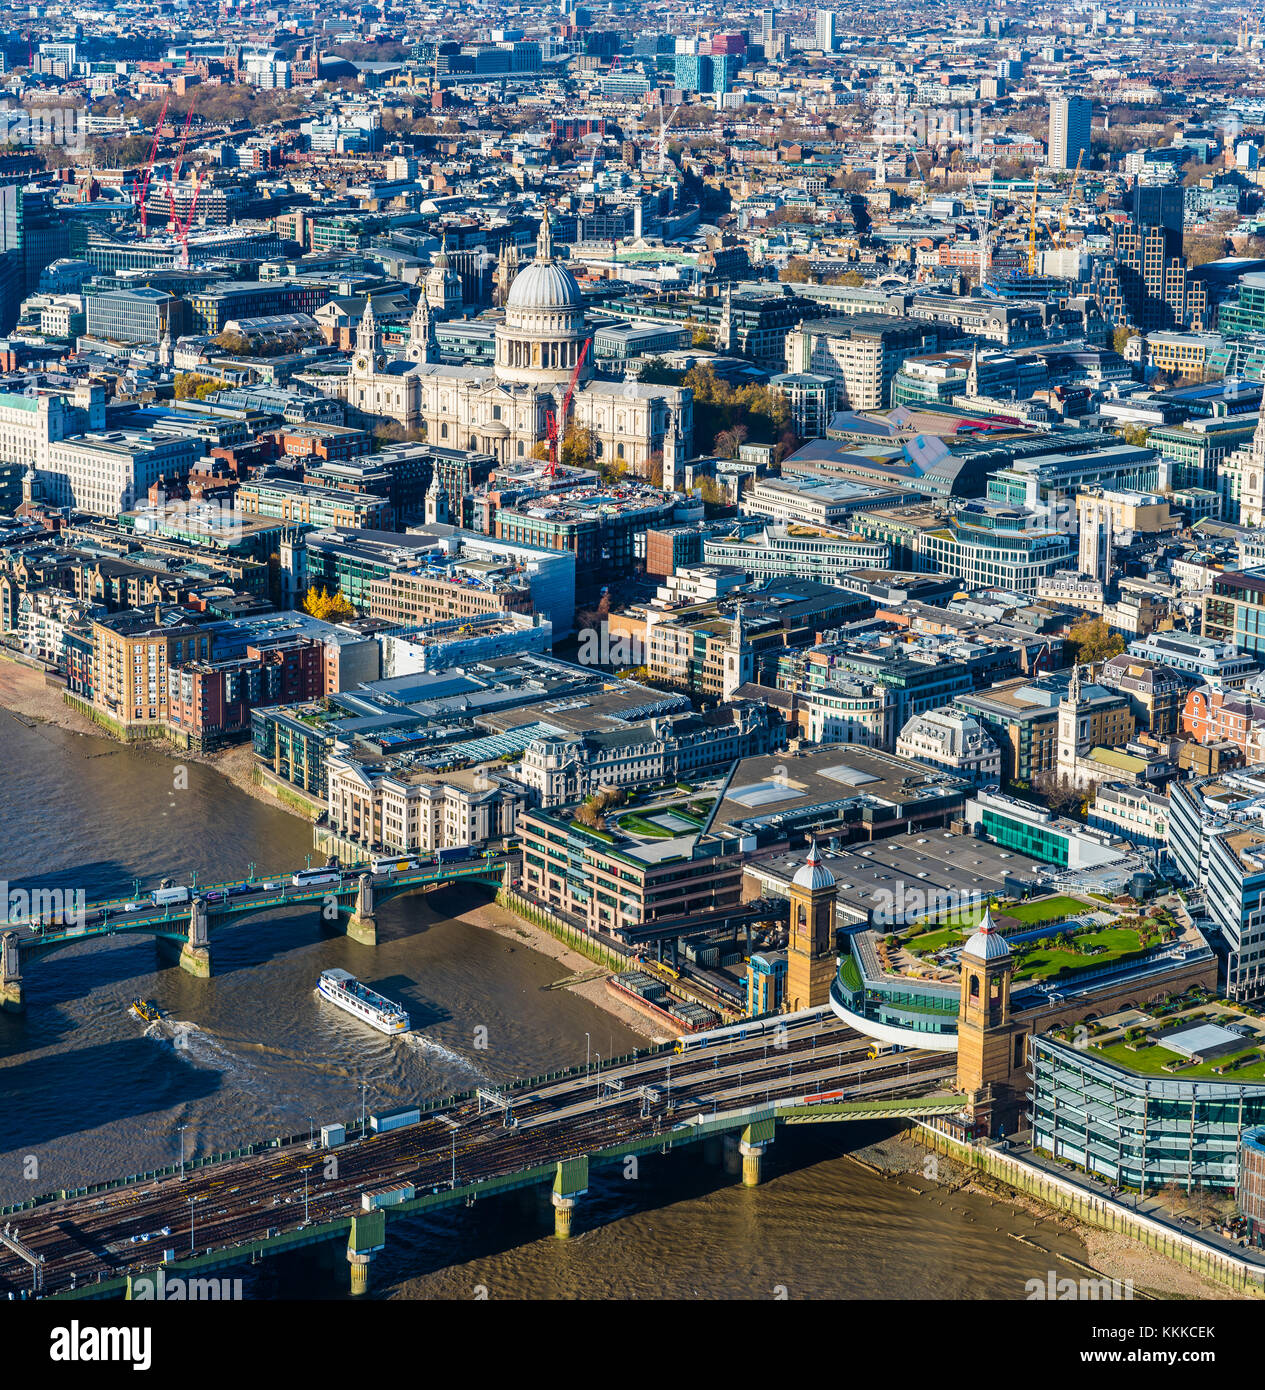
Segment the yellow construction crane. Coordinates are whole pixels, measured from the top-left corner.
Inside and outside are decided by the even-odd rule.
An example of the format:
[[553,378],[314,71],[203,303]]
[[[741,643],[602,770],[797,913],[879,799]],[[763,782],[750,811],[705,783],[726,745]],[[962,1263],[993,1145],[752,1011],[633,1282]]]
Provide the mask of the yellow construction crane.
[[1036,250],[1037,218],[1037,205],[1039,186],[1039,173],[1034,173],[1034,182],[1030,221],[1029,240],[1028,271],[1029,276],[1035,275],[1037,263]]
[[1070,211],[1081,171],[1084,152],[1083,146],[1079,152],[1073,177],[1066,200],[1060,210],[1058,246],[1061,247],[1065,246],[1067,217]]

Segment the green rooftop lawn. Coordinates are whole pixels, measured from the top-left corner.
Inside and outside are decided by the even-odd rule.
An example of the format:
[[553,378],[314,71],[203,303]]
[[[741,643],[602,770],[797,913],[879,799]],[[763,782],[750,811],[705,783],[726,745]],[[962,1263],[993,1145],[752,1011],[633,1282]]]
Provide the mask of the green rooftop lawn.
[[[1020,903],[999,903],[993,909],[994,917],[1007,916],[1027,926],[1061,922],[1086,911],[1088,905],[1082,900],[1066,896],[1059,896],[1044,900]],[[927,917],[917,926],[922,929],[919,934],[906,940],[905,945],[911,949],[938,949],[956,939],[957,933],[949,933],[945,940],[934,946],[922,943],[923,937],[934,938],[944,934],[935,928],[974,928],[983,917],[984,909],[981,905]]]
[[946,927],[924,932],[907,940],[903,943],[906,949],[915,954],[923,954],[939,951],[949,946],[962,944],[964,939],[962,927]]
[[639,813],[633,812],[620,817],[617,822],[620,829],[650,838],[675,838],[678,832],[654,823],[645,816]]
[[1122,1040],[1103,1045],[1091,1045],[1091,1050],[1102,1058],[1123,1068],[1140,1074],[1234,1081],[1265,1081],[1265,1060],[1246,1065],[1223,1075],[1214,1072],[1214,1066],[1223,1066],[1236,1058],[1260,1051],[1259,1046],[1247,1046],[1242,1051],[1170,1073],[1164,1070],[1165,1064],[1180,1060],[1179,1055],[1159,1045],[1143,1045],[1136,1051],[1131,1051]]
[[1061,921],[1086,911],[1087,904],[1079,899],[1067,896],[1058,896],[1050,899],[1023,903],[1011,904],[999,909],[1004,915],[1029,925]]
[[1141,937],[1135,929],[1124,927],[1115,927],[1080,934],[1075,938],[1082,946],[1107,948],[1101,954],[1085,955],[1056,946],[1048,949],[1037,947],[1030,948],[1016,967],[1015,980],[1052,977],[1062,971],[1078,971],[1108,965],[1131,953],[1142,950]]

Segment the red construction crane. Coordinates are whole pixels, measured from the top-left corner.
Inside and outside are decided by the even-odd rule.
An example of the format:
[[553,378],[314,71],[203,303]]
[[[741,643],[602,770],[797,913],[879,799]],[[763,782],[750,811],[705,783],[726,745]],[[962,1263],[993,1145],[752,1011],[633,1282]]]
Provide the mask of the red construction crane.
[[172,228],[181,245],[182,253],[181,267],[188,268],[188,236],[196,211],[197,202],[204,171],[199,170],[195,182],[188,216],[181,223],[174,201],[174,191],[170,185],[168,191]]
[[182,132],[182,136],[172,176],[173,180],[178,178],[182,165],[190,129],[190,125],[194,107],[192,99],[186,115]]
[[[178,181],[183,161],[193,109],[192,102],[185,119],[180,146],[177,155],[169,181],[169,191]],[[179,221],[173,205],[170,229],[174,235],[179,233]]]
[[[549,409],[546,413],[545,425],[548,444],[548,463],[547,476],[553,478],[557,476],[559,443],[558,421],[553,410]],[[561,407],[560,414],[565,426],[575,388],[582,368],[591,339],[586,339],[582,346],[565,395]]]
[[157,123],[146,168],[141,180],[139,211],[142,238],[146,237],[147,210],[146,206],[147,194],[169,100],[169,95],[165,100]]

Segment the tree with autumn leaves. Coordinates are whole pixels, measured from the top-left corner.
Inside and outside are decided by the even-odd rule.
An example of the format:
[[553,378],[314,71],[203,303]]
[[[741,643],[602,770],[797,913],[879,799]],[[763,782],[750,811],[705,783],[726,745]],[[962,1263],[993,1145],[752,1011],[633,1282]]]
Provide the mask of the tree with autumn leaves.
[[330,595],[324,587],[313,586],[308,589],[303,602],[303,610],[310,615],[323,621],[339,622],[356,616],[355,608],[337,591]]

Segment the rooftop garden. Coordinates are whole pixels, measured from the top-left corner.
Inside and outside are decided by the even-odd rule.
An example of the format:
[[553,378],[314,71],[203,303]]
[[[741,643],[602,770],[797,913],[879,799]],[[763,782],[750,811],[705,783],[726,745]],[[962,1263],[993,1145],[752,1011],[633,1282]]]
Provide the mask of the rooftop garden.
[[[1167,908],[1154,908],[1144,914],[1122,915],[1103,925],[1076,925],[1076,914],[1084,915],[1089,904],[1076,898],[1061,896],[1031,902],[996,905],[991,912],[998,929],[1009,938],[1015,961],[1014,981],[1055,980],[1084,970],[1101,968],[1139,957],[1180,936],[1180,927]],[[883,938],[883,952],[899,950],[934,967],[937,954],[960,947],[984,914],[982,906],[949,913],[917,923],[900,934]],[[1052,925],[1048,935],[1031,935],[1047,922]]]
[[1016,982],[1029,979],[1048,979],[1090,968],[1097,968],[1142,955],[1157,940],[1132,927],[1116,926],[1078,933],[1062,932],[1056,936],[1020,944],[1013,949],[1017,960],[1014,976]]
[[1165,1048],[1162,1044],[1149,1042],[1140,1028],[1136,1038],[1123,1037],[1114,1041],[1090,1045],[1091,1051],[1116,1065],[1140,1074],[1157,1076],[1178,1075],[1184,1078],[1223,1079],[1237,1081],[1265,1081],[1265,1056],[1260,1045],[1246,1042],[1243,1050],[1201,1062],[1188,1061],[1183,1055]]
[[[913,955],[931,954],[961,943],[967,933],[978,925],[984,914],[984,904],[927,916],[907,929],[901,937],[901,945]],[[1048,923],[1060,923],[1085,912],[1090,904],[1080,899],[1067,896],[1056,896],[1027,902],[1004,902],[993,905],[992,914],[994,922],[1003,935]]]

